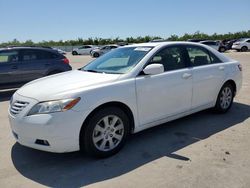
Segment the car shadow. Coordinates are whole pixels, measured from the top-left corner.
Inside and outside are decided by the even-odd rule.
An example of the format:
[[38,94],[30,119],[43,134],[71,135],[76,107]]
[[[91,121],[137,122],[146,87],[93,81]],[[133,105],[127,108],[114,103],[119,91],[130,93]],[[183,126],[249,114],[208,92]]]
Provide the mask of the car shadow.
[[2,102],[10,100],[12,96],[15,92],[17,89],[13,89],[9,90],[0,90],[0,102]]
[[54,154],[35,150],[24,147],[16,143],[12,148],[11,157],[15,167],[24,177],[46,186],[53,187],[78,187],[114,178],[129,172],[143,165],[163,157],[169,157],[176,160],[191,161],[190,156],[182,156],[175,154],[175,152],[194,143],[207,138],[219,132],[234,126],[250,117],[250,106],[245,104],[235,103],[232,108],[227,114],[215,114],[209,111],[204,111],[152,128],[131,136],[125,147],[116,155],[106,159],[95,159],[87,157],[78,152],[63,154]]

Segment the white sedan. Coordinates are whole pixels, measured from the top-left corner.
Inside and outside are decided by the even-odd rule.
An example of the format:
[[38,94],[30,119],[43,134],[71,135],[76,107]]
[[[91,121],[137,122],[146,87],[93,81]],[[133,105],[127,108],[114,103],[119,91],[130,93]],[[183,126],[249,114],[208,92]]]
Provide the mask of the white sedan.
[[11,128],[15,139],[22,145],[41,150],[60,153],[81,150],[90,155],[98,157],[106,157],[116,153],[121,149],[129,135],[160,124],[200,111],[208,108],[212,108],[221,113],[227,112],[231,107],[234,97],[241,87],[242,79],[242,69],[240,63],[227,57],[213,49],[201,44],[186,42],[163,42],[159,43],[153,43],[137,44],[119,48],[108,53],[93,61],[81,69],[55,75],[32,81],[16,91],[10,102],[9,117]]
[[90,55],[90,52],[98,47],[91,45],[85,45],[80,47],[79,47],[72,50],[72,55]]

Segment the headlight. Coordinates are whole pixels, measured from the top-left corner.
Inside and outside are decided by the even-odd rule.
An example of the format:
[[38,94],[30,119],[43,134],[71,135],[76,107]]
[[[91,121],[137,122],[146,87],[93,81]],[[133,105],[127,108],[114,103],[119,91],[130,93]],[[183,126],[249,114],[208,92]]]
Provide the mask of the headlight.
[[61,112],[66,111],[72,108],[80,101],[80,96],[79,98],[73,99],[67,99],[52,101],[42,102],[37,104],[29,111],[28,116],[31,115],[40,114],[44,114],[56,112]]

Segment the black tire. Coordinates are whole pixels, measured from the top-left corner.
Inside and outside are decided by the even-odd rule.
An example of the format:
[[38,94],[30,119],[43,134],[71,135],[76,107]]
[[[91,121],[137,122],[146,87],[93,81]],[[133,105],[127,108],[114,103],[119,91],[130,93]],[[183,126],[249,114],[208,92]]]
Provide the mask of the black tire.
[[55,70],[53,71],[52,71],[47,74],[48,76],[56,74],[63,72],[59,70]]
[[100,54],[95,52],[93,55],[93,57],[97,58],[101,55]]
[[245,46],[244,45],[241,49],[242,52],[244,52],[248,51],[248,48]]
[[[80,147],[81,151],[83,151],[88,155],[93,157],[102,158],[108,157],[115,154],[121,150],[121,149],[124,145],[127,138],[128,137],[130,128],[129,119],[127,115],[124,111],[119,108],[115,107],[108,107],[101,109],[96,112],[89,118],[86,121],[83,125],[80,135]],[[94,135],[96,134],[95,129],[97,126],[101,124],[103,118],[107,117],[108,116],[115,116],[121,118],[117,121],[122,121],[123,125],[123,136],[121,136],[121,140],[115,144],[114,148],[107,151],[103,151],[98,148],[97,143],[100,142],[100,146],[104,142],[105,142],[104,146],[107,147],[111,147],[110,142],[104,139],[108,139],[106,138],[102,138],[99,142],[94,143]],[[115,135],[114,137],[108,138],[117,141],[116,140]],[[100,133],[97,137],[100,136],[105,135]],[[107,130],[104,125],[103,130]]]
[[[215,111],[219,113],[225,113],[231,108],[234,98],[234,94],[235,92],[232,85],[229,83],[225,83],[222,87],[218,95],[215,107],[214,108]],[[226,89],[229,89],[231,93],[231,99],[229,103],[227,100],[227,105],[223,106],[223,91],[225,92]]]
[[224,47],[220,47],[219,50],[219,52],[223,52],[222,53],[226,51],[226,48]]
[[75,51],[72,51],[72,55],[77,55],[79,54]]

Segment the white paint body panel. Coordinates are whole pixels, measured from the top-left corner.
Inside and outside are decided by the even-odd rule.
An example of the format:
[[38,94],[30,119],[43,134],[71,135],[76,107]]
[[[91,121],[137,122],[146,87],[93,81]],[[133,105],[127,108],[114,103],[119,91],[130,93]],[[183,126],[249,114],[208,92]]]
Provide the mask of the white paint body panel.
[[[233,80],[236,84],[237,92],[241,88],[242,75],[237,66],[239,63],[226,57],[215,50],[200,44],[192,43],[165,42],[163,43],[155,43],[137,44],[132,46],[150,46],[155,47],[128,73],[123,75],[95,73],[85,72],[76,70],[36,80],[25,85],[16,92],[13,97],[13,101],[19,100],[29,102],[29,104],[22,112],[15,116],[9,113],[11,128],[20,137],[16,140],[23,145],[41,150],[53,152],[66,152],[79,150],[79,136],[82,125],[89,114],[96,108],[103,104],[110,102],[119,102],[128,106],[133,114],[134,122],[134,133],[159,124],[214,106],[219,91],[223,84],[228,80]],[[221,59],[224,63],[217,64],[192,68],[186,68],[154,75],[138,75],[143,69],[146,63],[158,50],[172,44],[191,44],[201,46],[211,51]],[[80,102],[72,109],[65,112],[27,116],[27,114],[32,107],[39,102],[60,99],[74,98],[81,97]],[[34,139],[41,139],[48,140],[51,145],[48,147],[34,144]],[[219,67],[224,66],[223,70]]]

